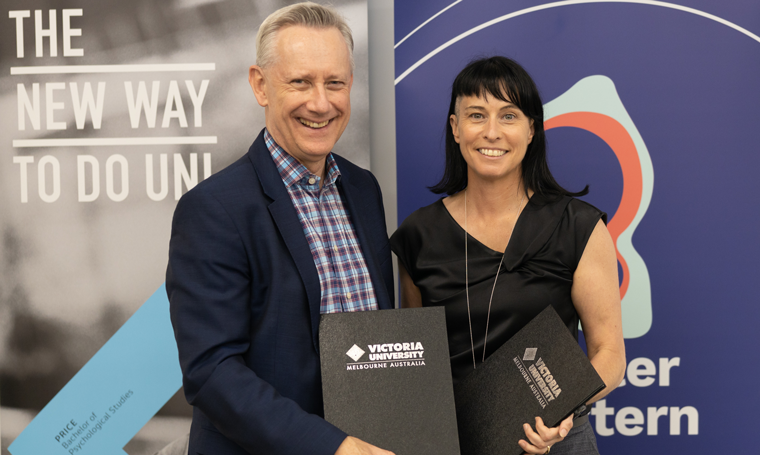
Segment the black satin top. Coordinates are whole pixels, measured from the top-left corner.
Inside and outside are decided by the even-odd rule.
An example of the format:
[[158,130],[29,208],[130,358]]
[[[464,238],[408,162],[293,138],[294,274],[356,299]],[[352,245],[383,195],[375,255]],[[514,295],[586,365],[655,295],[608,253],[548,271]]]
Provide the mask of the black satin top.
[[[606,214],[584,202],[567,196],[551,202],[534,195],[529,201],[517,221],[498,277],[491,308],[486,349],[486,358],[549,304],[553,306],[577,340],[579,319],[570,297],[573,275],[588,240],[599,219],[606,221]],[[441,200],[412,213],[391,237],[391,247],[421,292],[423,306],[445,306],[452,372],[455,383],[473,370],[473,364],[465,289],[465,231],[451,216]],[[468,234],[469,293],[475,360],[482,363],[489,300],[495,277],[503,252],[493,251]]]

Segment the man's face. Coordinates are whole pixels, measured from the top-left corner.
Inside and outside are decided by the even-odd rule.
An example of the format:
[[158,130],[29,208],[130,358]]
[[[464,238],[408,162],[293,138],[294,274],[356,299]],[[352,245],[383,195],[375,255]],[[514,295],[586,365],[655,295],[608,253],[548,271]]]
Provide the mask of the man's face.
[[350,94],[353,78],[348,47],[341,33],[335,28],[315,28],[300,26],[288,26],[279,30],[275,39],[275,61],[268,68],[250,67],[249,80],[260,105],[264,106],[267,129],[279,145],[313,172],[321,170],[325,159],[345,129],[350,118]]

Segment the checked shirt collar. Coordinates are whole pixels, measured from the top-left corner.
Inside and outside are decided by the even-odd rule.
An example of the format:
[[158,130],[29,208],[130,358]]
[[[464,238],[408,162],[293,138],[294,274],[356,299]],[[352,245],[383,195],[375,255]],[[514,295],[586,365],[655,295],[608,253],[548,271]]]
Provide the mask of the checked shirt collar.
[[[309,182],[308,178],[313,175],[306,167],[290,155],[276,143],[266,129],[264,137],[266,144],[275,163],[278,171],[285,185],[290,189],[292,186],[300,183],[302,188],[312,194],[312,187],[316,185],[318,195],[319,188],[318,181],[320,177],[314,176],[316,183]],[[326,162],[326,177],[323,185],[334,185],[341,174],[331,152],[327,157]]]

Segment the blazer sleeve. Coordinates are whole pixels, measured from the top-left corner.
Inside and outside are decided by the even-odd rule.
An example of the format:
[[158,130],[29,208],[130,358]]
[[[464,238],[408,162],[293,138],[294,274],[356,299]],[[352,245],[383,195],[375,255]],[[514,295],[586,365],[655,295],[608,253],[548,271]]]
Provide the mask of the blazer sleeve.
[[178,346],[185,393],[189,403],[201,411],[212,421],[214,428],[206,431],[217,431],[250,453],[266,455],[317,454],[332,455],[347,435],[315,414],[306,413],[296,402],[279,394],[275,388],[261,378],[245,363],[244,355],[250,347],[252,326],[251,305],[251,271],[241,235],[232,218],[214,195],[199,186],[189,192],[179,201],[173,218],[167,274],[167,291],[170,302],[171,318]]

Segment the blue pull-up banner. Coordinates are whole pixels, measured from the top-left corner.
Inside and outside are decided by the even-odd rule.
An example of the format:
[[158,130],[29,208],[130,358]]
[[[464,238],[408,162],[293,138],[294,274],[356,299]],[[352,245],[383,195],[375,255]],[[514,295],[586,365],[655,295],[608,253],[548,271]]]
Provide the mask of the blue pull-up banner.
[[439,198],[425,188],[438,182],[444,167],[444,138],[451,85],[457,73],[472,59],[501,54],[519,61],[535,79],[544,101],[550,169],[562,186],[575,192],[590,184],[590,194],[583,198],[608,213],[619,264],[627,368],[624,384],[594,406],[590,418],[602,453],[625,455],[680,453],[747,453],[754,444],[754,416],[760,399],[755,388],[738,386],[760,374],[760,365],[751,351],[760,344],[756,290],[760,244],[757,239],[760,154],[760,5],[757,1],[679,0],[670,2],[646,0],[569,0],[565,1],[501,0],[395,1],[395,40],[398,218],[402,222],[411,212]]

